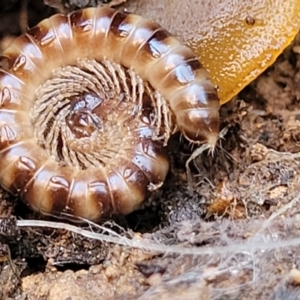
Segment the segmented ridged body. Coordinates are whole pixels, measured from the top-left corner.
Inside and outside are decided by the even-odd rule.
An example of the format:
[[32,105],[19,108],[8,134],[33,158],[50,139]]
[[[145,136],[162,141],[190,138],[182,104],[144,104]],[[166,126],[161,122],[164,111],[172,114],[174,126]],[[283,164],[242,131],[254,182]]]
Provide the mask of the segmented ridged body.
[[20,194],[21,199],[35,210],[48,214],[58,214],[65,212],[92,220],[99,220],[103,214],[112,213],[126,214],[137,208],[144,199],[148,191],[160,185],[165,179],[169,165],[163,147],[173,129],[173,120],[186,138],[194,143],[207,142],[214,146],[218,132],[218,112],[219,104],[216,92],[205,71],[191,50],[156,23],[136,15],[118,12],[109,8],[88,8],[66,15],[58,14],[44,20],[26,34],[19,37],[1,55],[0,86],[0,182],[3,187],[13,193]]

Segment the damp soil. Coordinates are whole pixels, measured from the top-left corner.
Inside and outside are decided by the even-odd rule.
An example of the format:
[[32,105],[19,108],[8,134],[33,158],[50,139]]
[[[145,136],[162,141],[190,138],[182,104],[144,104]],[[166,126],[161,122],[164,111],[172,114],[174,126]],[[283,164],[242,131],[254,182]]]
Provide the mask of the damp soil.
[[[300,222],[299,200],[300,178],[300,34],[274,64],[230,102],[221,108],[223,134],[213,155],[205,152],[190,164],[193,181],[188,181],[185,164],[193,149],[177,135],[172,137],[168,146],[171,163],[170,173],[163,187],[149,198],[141,209],[126,217],[113,217],[100,225],[109,230],[113,230],[121,236],[134,237],[149,244],[156,243],[167,245],[171,251],[162,254],[152,251],[150,245],[146,250],[88,239],[64,229],[37,228],[17,228],[15,219],[54,220],[33,213],[17,199],[1,189],[0,194],[0,287],[0,299],[158,299],[253,299],[299,299],[300,289],[300,250],[299,246]],[[29,1],[7,0],[0,4],[0,49],[4,49],[16,35],[56,11],[40,1]],[[232,250],[223,253],[212,251],[204,255],[172,254],[173,245],[180,245],[190,249],[217,249],[222,246],[228,246]],[[249,249],[234,252],[236,247],[247,244]],[[81,6],[84,1],[77,1]],[[53,0],[57,5],[61,2]],[[264,247],[272,244],[276,246]]]

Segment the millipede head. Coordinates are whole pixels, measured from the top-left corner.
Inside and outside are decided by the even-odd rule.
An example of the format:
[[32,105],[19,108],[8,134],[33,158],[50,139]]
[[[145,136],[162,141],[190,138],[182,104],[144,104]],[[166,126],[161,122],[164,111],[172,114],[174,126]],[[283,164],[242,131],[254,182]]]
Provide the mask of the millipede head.
[[175,109],[177,126],[187,140],[193,143],[198,144],[208,143],[212,149],[215,147],[218,137],[219,129],[219,109],[220,105],[218,96],[215,88],[208,78],[207,79],[201,80],[189,85],[184,89],[184,93],[179,94],[179,95]]

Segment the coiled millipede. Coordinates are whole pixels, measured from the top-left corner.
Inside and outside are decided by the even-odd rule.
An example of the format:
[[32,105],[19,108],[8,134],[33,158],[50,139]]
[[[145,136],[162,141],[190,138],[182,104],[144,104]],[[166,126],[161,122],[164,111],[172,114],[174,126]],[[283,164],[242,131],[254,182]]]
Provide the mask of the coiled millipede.
[[196,143],[208,142],[213,148],[217,140],[219,121],[219,103],[216,91],[206,72],[192,51],[164,29],[154,22],[136,15],[119,12],[110,8],[88,8],[65,15],[58,14],[44,20],[14,41],[2,54],[0,62],[0,181],[2,187],[18,196],[34,210],[46,214],[58,215],[65,213],[96,221],[106,213],[127,214],[136,209],[145,198],[148,192],[158,187],[165,179],[169,165],[164,148],[170,135],[178,128],[189,141]]

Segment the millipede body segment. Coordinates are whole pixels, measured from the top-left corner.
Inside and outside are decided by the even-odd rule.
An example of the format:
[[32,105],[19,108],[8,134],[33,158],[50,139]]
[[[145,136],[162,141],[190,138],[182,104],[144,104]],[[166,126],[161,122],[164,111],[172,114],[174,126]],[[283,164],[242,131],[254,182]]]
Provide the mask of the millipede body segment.
[[11,193],[16,194],[33,209],[42,213],[58,215],[65,213],[97,221],[106,213],[127,214],[138,208],[149,192],[160,186],[165,179],[169,166],[168,159],[164,148],[171,134],[178,129],[192,143],[209,143],[213,148],[217,140],[219,121],[219,103],[216,91],[206,72],[192,51],[155,22],[133,14],[122,13],[112,9],[99,7],[80,10],[67,15],[57,14],[41,22],[26,34],[19,37],[1,54],[0,67],[0,184]]

